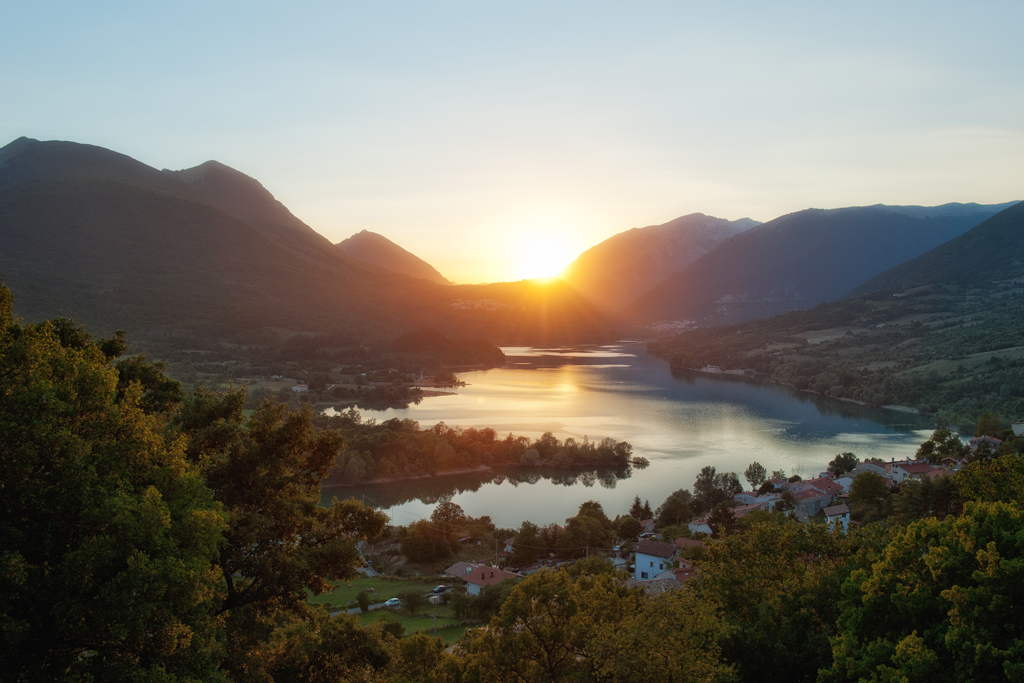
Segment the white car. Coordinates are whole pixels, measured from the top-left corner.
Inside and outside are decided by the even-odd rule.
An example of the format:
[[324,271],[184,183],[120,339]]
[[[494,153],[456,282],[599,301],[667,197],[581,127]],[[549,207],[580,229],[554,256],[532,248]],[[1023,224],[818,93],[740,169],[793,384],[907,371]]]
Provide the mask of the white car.
[[396,608],[401,606],[401,602],[399,598],[394,597],[385,601],[384,606],[390,608]]

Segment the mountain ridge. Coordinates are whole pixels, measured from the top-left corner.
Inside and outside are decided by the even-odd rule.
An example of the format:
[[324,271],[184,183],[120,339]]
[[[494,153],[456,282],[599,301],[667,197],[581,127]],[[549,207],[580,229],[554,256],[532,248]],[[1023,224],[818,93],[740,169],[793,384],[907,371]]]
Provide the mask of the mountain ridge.
[[809,209],[788,214],[728,238],[684,270],[673,274],[627,307],[626,316],[637,325],[666,320],[689,321],[699,324],[723,324],[767,317],[791,310],[807,309],[823,302],[837,300],[865,281],[964,232],[996,213],[994,206],[975,213],[918,218],[901,211],[876,206],[833,209]]
[[758,222],[748,218],[731,221],[694,212],[663,224],[632,229],[618,233],[585,251],[560,273],[560,277],[604,310],[617,313],[639,296],[653,288],[672,273],[682,269],[729,237],[756,226]]
[[427,262],[380,234],[366,230],[363,230],[336,244],[336,248],[353,258],[376,265],[380,267],[412,277],[431,281],[442,286],[454,284]]

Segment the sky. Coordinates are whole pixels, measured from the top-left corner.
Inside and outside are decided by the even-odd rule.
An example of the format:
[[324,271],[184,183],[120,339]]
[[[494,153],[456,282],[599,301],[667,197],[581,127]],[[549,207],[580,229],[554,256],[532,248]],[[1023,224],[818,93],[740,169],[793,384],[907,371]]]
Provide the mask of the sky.
[[111,148],[158,168],[184,169],[214,158],[257,179],[301,219],[335,243],[363,229],[380,233],[419,256],[456,282],[499,281],[554,274],[583,251],[614,234],[696,212],[731,219],[747,216],[764,221],[796,210],[876,204],[998,203],[1024,198],[1024,41],[1024,2],[741,2],[479,2],[259,2],[92,3],[35,1],[5,5],[0,50],[0,146],[20,136],[75,141]]

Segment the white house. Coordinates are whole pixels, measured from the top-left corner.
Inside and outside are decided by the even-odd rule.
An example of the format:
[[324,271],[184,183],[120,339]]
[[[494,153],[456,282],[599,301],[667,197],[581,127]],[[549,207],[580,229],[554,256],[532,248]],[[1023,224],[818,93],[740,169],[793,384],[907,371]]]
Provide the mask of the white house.
[[648,540],[643,540],[637,544],[635,552],[635,572],[634,576],[635,580],[651,580],[671,566],[671,558],[675,555],[677,548],[672,544]]
[[824,508],[824,512],[829,527],[833,526],[840,525],[845,533],[848,529],[850,518],[850,512],[848,507],[845,503],[838,505]]
[[463,578],[466,582],[466,592],[470,595],[479,595],[485,586],[493,586],[501,583],[507,579],[522,579],[519,574],[496,567],[490,567],[480,564],[472,565],[472,566]]
[[290,388],[295,392],[308,392],[308,384],[297,384]]
[[688,523],[688,527],[691,533],[703,533],[709,535],[713,534],[708,522],[710,518],[706,515],[703,517],[692,521]]
[[891,480],[896,483],[901,483],[905,480],[925,477],[929,476],[930,472],[935,468],[925,461],[897,462],[892,469]]

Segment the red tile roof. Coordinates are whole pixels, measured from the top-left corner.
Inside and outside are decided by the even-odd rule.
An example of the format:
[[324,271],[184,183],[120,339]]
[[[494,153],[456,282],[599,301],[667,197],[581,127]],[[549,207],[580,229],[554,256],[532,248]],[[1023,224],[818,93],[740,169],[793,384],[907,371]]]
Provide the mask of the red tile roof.
[[675,544],[679,549],[698,548],[706,549],[706,545],[701,541],[684,537],[675,538]]
[[464,577],[466,582],[481,586],[487,586],[496,584],[506,579],[521,579],[519,575],[496,568],[478,566],[469,574]]

